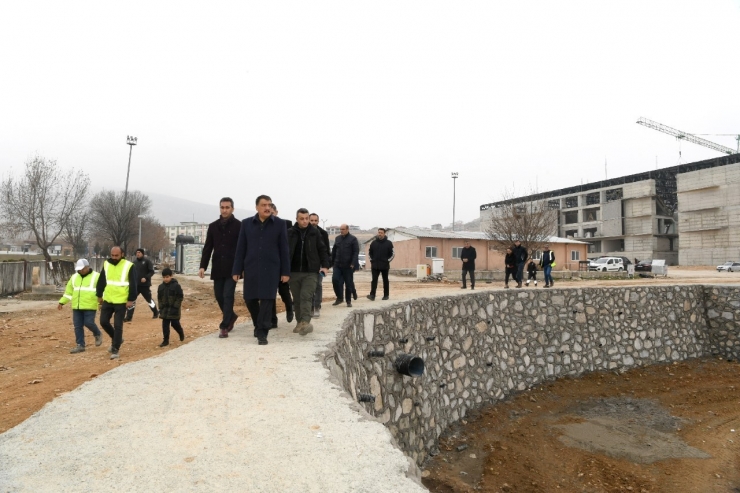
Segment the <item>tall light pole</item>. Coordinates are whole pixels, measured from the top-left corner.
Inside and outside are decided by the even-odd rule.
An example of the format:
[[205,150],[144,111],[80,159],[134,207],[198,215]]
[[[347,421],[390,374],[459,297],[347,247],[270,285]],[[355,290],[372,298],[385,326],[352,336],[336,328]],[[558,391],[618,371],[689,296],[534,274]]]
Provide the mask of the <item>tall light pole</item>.
[[133,146],[137,145],[137,137],[127,136],[127,143],[130,147],[130,152],[128,162],[127,175],[125,189],[123,207],[125,215],[126,212],[126,207],[128,187],[129,182],[130,168],[131,159]]
[[451,174],[453,181],[453,213],[452,230],[454,233],[455,229],[455,210],[456,188],[456,180],[458,177],[458,172],[452,172]]
[[138,215],[139,221],[139,233],[138,244],[138,248],[141,248],[142,228],[142,218],[146,217],[143,215]]

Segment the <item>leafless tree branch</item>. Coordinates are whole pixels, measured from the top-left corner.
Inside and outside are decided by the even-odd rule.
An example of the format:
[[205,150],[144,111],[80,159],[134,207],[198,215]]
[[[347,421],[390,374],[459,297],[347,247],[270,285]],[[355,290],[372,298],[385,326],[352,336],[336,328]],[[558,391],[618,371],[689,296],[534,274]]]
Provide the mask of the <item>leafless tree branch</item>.
[[513,191],[505,190],[498,207],[492,209],[489,223],[486,230],[494,248],[499,251],[503,252],[517,240],[521,241],[522,245],[529,251],[540,248],[542,244],[548,241],[550,237],[557,234],[557,210],[549,210],[547,201],[543,200],[529,202],[521,199],[532,193],[517,196]]
[[28,232],[33,235],[46,260],[52,261],[48,249],[64,230],[69,219],[85,207],[85,200],[90,182],[89,177],[82,171],[67,171],[60,168],[55,160],[47,160],[39,155],[27,160],[21,177],[7,176],[0,185],[0,217],[4,228],[14,236]]

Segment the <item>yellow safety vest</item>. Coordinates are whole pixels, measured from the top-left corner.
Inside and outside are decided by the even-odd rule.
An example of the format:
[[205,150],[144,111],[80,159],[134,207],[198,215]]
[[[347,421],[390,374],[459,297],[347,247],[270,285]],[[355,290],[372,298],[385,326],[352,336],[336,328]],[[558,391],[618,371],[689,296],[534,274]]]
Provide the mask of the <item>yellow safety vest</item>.
[[62,306],[72,300],[72,308],[76,310],[97,310],[98,306],[96,294],[97,283],[100,275],[98,272],[92,271],[84,277],[77,272],[71,276],[67,284],[65,292],[59,302]]
[[123,304],[128,301],[129,291],[129,273],[134,264],[126,259],[121,259],[117,265],[110,264],[107,260],[104,262],[103,269],[106,275],[106,287],[103,294],[104,301],[113,304]]

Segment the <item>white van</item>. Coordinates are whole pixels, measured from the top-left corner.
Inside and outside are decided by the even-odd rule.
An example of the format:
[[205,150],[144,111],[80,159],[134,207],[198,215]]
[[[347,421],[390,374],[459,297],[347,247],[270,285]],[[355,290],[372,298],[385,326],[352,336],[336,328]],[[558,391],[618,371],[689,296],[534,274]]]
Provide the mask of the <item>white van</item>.
[[599,271],[603,272],[612,271],[616,271],[620,272],[624,270],[623,258],[617,257],[602,257],[595,260],[591,260],[589,263],[589,270],[594,271]]

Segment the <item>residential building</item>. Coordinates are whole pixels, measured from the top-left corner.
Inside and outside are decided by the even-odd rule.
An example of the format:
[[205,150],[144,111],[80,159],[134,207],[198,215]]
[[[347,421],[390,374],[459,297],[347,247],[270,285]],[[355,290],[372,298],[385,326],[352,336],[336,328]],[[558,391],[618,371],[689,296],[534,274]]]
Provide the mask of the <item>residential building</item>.
[[[679,261],[679,202],[691,196],[693,201],[686,211],[692,210],[694,219],[701,217],[708,218],[712,214],[701,210],[701,195],[716,189],[699,186],[694,191],[690,182],[702,176],[717,175],[712,183],[725,172],[719,171],[708,171],[740,162],[740,154],[728,156],[651,171],[522,197],[513,200],[524,205],[542,201],[553,211],[553,234],[561,237],[581,239],[589,243],[589,257],[596,257],[604,255],[625,256],[631,259],[665,259],[668,265],[676,265]],[[491,217],[506,201],[480,205],[481,229],[486,229]],[[686,230],[694,229],[694,245],[698,235],[705,241],[710,241],[714,234],[706,234],[687,222]],[[684,174],[689,174],[682,179],[684,193],[677,194],[677,179]],[[686,254],[685,259],[697,257]],[[722,207],[732,202],[724,201]],[[723,189],[726,194],[731,187]]]
[[192,236],[195,243],[205,243],[209,223],[187,222],[182,222],[178,225],[174,226],[165,226],[170,245],[175,246],[176,242],[176,237],[179,235]]
[[728,261],[740,261],[740,163],[726,165],[678,173],[678,194],[679,214],[678,231],[680,239],[679,260],[680,265],[718,265]]

